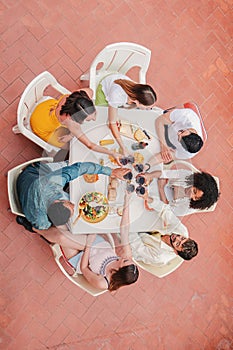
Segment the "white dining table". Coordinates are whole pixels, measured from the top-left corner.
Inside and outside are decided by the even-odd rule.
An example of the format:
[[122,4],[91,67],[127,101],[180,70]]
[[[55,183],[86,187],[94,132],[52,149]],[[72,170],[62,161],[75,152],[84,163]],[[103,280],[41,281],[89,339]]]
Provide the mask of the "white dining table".
[[[85,193],[94,191],[99,192],[107,196],[109,177],[104,175],[99,175],[99,180],[94,183],[87,183],[82,176],[74,180],[70,184],[70,199],[75,205],[75,212],[69,223],[69,229],[73,234],[90,233],[109,233],[120,232],[120,225],[121,217],[117,213],[117,208],[122,207],[126,185],[125,181],[118,181],[117,196],[116,201],[113,202],[109,201],[110,210],[108,215],[103,221],[96,223],[91,223],[86,221],[81,217],[74,223],[78,215],[79,211],[78,205],[81,198]],[[147,148],[136,151],[131,150],[131,144],[138,142],[122,135],[123,140],[131,154],[135,152],[140,152],[144,158],[144,164],[156,153],[160,152],[160,145],[155,133],[155,119],[162,114],[163,109],[156,108],[152,110],[124,109],[118,109],[119,120],[130,122],[135,128],[139,127],[147,132],[151,138],[150,140],[142,140],[148,143]],[[152,231],[155,228],[158,217],[155,212],[146,210],[144,206],[144,200],[134,192],[130,198],[130,232]],[[108,111],[108,107],[97,107],[97,116],[96,121],[85,122],[82,126],[82,130],[91,141],[99,145],[99,140],[108,139],[113,139],[111,132],[107,125]],[[114,168],[118,167],[111,162],[108,155],[91,151],[79,141],[76,139],[72,139],[70,147],[70,154],[69,163],[72,164],[76,162],[93,162]],[[120,149],[115,140],[114,144],[105,146],[110,149]],[[158,164],[152,170],[161,170],[162,164]],[[133,169],[133,175],[137,174]]]

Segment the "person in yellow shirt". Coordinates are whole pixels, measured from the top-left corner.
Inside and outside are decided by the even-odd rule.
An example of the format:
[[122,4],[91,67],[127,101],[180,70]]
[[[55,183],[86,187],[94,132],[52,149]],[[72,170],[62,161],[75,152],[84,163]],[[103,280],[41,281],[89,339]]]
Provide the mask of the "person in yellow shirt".
[[57,100],[52,98],[41,103],[36,107],[31,116],[30,122],[32,130],[35,134],[45,141],[59,148],[68,148],[69,142],[74,136],[81,142],[90,149],[94,151],[107,154],[115,158],[118,164],[120,165],[119,160],[120,154],[104,147],[98,145],[89,140],[87,136],[82,132],[81,125],[85,121],[96,120],[96,110],[92,100],[91,99],[93,93],[91,89],[85,88],[74,92],[69,95],[63,95]]

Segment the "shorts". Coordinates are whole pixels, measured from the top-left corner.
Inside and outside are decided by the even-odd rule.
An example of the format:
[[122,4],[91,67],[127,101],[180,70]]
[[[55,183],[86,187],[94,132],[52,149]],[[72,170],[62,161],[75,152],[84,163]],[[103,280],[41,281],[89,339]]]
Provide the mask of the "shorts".
[[[76,269],[80,260],[81,260],[82,256],[84,252],[82,251],[80,252],[68,260],[71,265]],[[102,237],[97,235],[94,242],[93,241],[92,245],[95,245],[101,242],[102,242],[106,241]]]

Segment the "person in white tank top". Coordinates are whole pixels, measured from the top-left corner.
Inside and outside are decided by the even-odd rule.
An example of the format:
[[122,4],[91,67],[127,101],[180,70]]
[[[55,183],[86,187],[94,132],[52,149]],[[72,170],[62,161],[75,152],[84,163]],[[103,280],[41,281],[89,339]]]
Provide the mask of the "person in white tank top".
[[83,274],[89,283],[95,287],[103,290],[107,289],[110,291],[116,290],[122,286],[134,283],[137,281],[139,274],[138,267],[132,262],[132,254],[129,242],[129,228],[130,224],[129,219],[129,199],[130,195],[126,192],[124,202],[124,208],[120,226],[121,248],[121,254],[117,255],[114,248],[112,248],[110,243],[98,235],[92,234],[87,235],[86,240],[86,245],[80,245],[80,250],[64,247],[63,251],[70,264],[75,268],[77,272]]

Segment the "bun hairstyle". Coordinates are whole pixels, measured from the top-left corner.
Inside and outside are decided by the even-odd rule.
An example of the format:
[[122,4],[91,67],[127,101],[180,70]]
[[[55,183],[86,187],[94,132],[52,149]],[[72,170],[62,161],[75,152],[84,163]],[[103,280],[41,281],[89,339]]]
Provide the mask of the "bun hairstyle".
[[60,115],[67,114],[71,117],[71,119],[80,124],[82,124],[87,117],[95,112],[96,110],[92,100],[89,97],[85,91],[79,90],[81,91],[76,91],[67,97],[65,102],[62,106],[60,111]]

